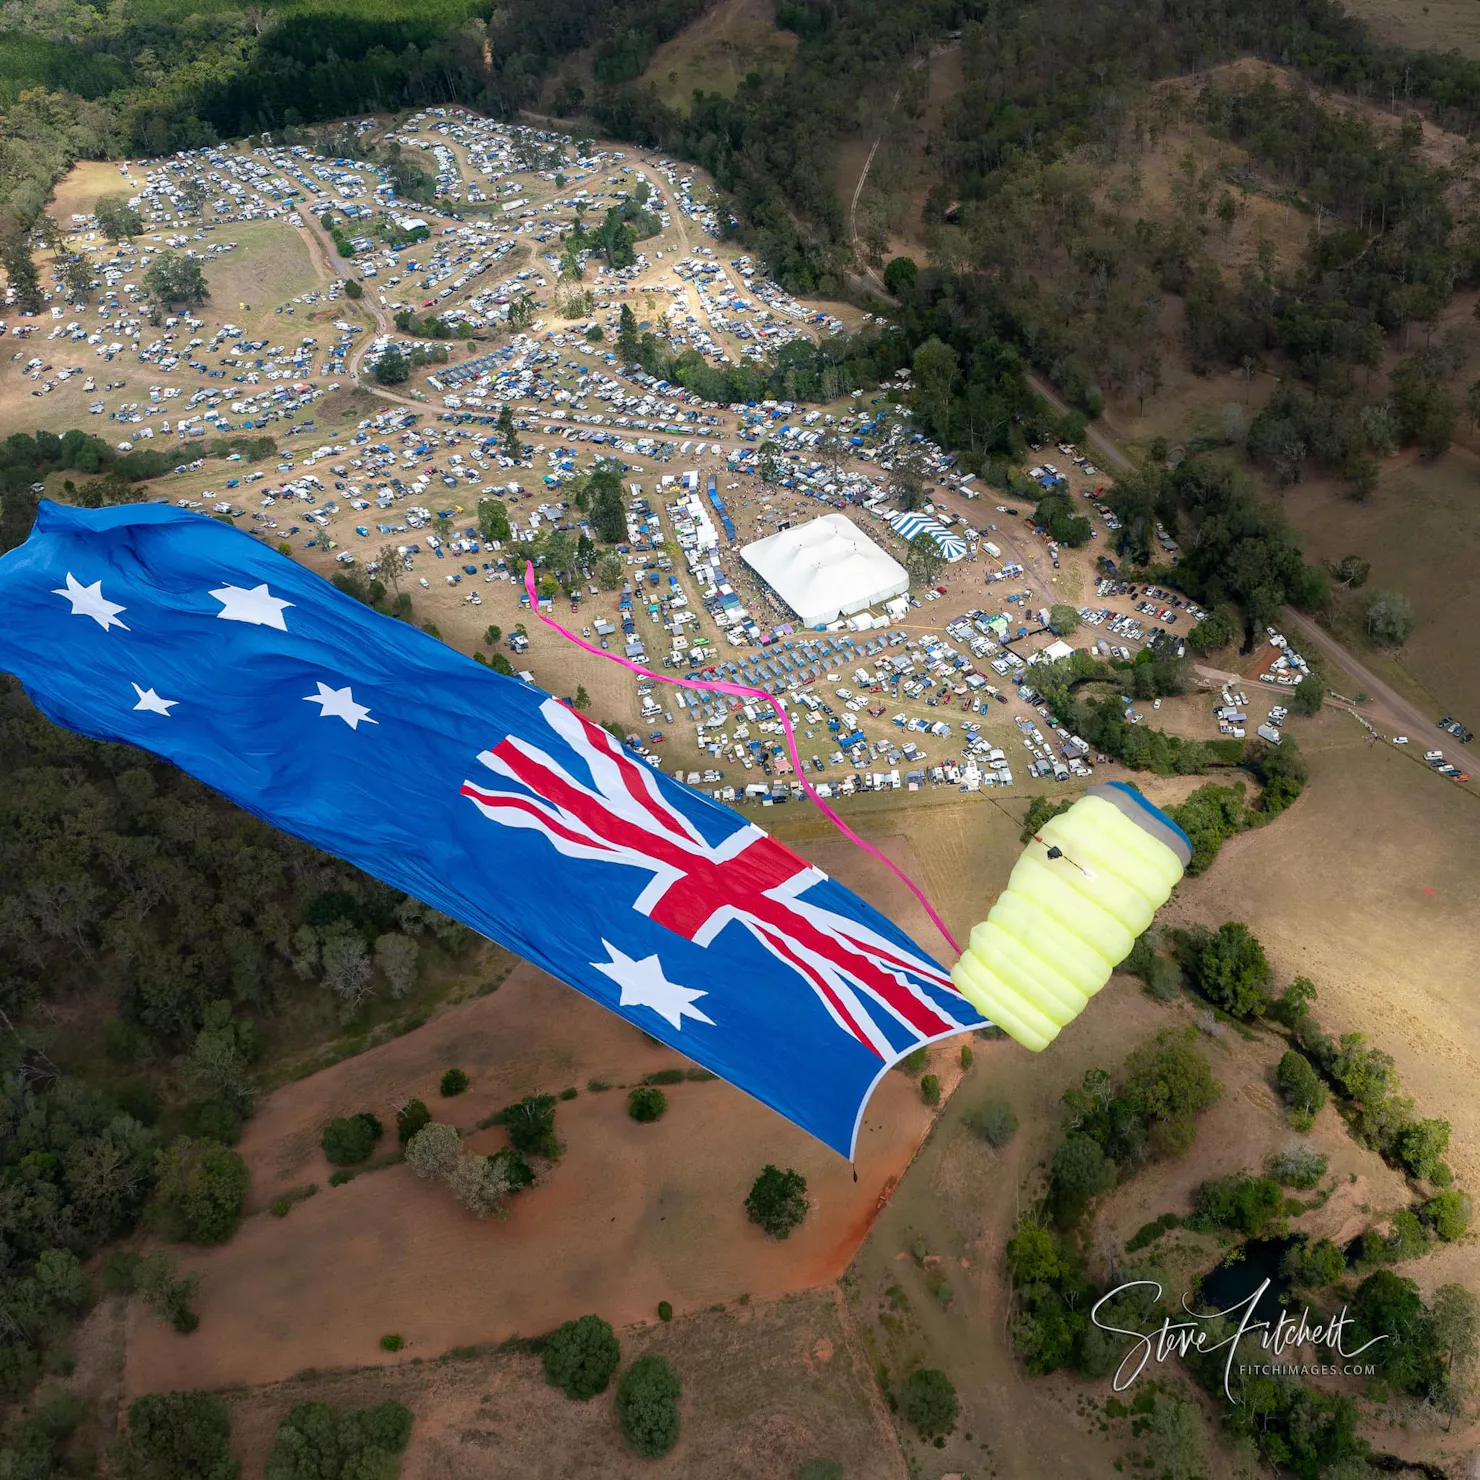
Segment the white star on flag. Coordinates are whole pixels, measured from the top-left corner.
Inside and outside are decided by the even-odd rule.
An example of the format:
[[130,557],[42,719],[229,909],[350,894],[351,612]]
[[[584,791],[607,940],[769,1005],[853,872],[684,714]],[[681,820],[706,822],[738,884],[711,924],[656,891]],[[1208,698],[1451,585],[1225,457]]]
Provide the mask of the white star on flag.
[[321,717],[340,717],[353,729],[357,729],[361,721],[378,725],[376,720],[369,718],[370,709],[354,701],[351,688],[333,689],[318,680],[318,694],[304,697],[305,701],[321,704]]
[[638,960],[629,957],[603,939],[602,945],[612,959],[605,963],[595,962],[589,963],[621,985],[620,1006],[647,1006],[680,1031],[684,1015],[713,1026],[713,1020],[691,1004],[707,993],[670,982],[666,979],[659,958],[654,955]]
[[269,626],[281,631],[287,631],[282,614],[283,609],[293,606],[291,602],[272,596],[266,584],[261,584],[253,588],[242,588],[229,584],[208,593],[223,604],[223,610],[216,614],[219,619]]
[[113,625],[130,631],[127,625],[118,620],[116,614],[127,608],[107,600],[101,593],[101,579],[90,586],[82,586],[69,570],[66,577],[66,587],[54,589],[52,593],[65,597],[72,603],[72,614],[91,616],[106,631]]
[[144,689],[134,681],[133,686],[140,701],[133,707],[137,711],[146,711],[168,716],[171,708],[181,701],[162,699],[153,688]]

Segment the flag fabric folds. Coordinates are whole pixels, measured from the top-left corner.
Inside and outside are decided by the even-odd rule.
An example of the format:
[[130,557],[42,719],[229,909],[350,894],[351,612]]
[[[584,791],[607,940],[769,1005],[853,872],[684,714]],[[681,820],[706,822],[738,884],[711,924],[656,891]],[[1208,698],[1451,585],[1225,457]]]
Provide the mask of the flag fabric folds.
[[155,504],[85,511],[44,501],[30,540],[0,559],[0,661],[52,721],[94,738],[126,742],[162,756],[256,815],[440,909],[543,968],[755,1097],[851,1158],[867,1096],[890,1064],[926,1042],[985,1025],[942,968],[884,916],[733,811],[666,778],[572,708],[529,684],[494,673],[411,626],[376,613],[223,521]]

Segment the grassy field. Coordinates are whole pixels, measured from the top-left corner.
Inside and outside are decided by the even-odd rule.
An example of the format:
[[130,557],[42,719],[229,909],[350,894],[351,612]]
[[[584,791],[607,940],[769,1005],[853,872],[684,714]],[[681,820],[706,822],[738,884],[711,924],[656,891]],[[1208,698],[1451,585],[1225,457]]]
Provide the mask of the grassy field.
[[668,1357],[683,1384],[678,1445],[662,1460],[641,1459],[627,1447],[618,1429],[613,1388],[586,1403],[572,1402],[546,1383],[537,1358],[513,1354],[431,1358],[419,1366],[402,1357],[394,1366],[302,1376],[273,1386],[246,1389],[231,1395],[234,1441],[246,1477],[259,1475],[278,1423],[297,1403],[315,1401],[361,1406],[396,1398],[416,1415],[402,1480],[524,1480],[531,1476],[562,1475],[577,1480],[722,1476],[727,1480],[789,1480],[807,1460],[821,1457],[841,1462],[848,1480],[902,1480],[905,1473],[868,1373],[850,1344],[845,1311],[831,1289],[720,1309],[619,1331],[624,1364],[649,1351]]
[[775,29],[771,0],[719,0],[707,12],[653,54],[642,80],[653,84],[664,101],[672,107],[687,108],[695,88],[732,97],[748,72],[784,68],[798,45],[795,35]]
[[1408,48],[1439,51],[1457,50],[1468,57],[1480,57],[1480,7],[1471,0],[1427,0],[1417,5],[1410,0],[1343,0],[1344,8],[1367,24],[1379,39]]
[[[866,1241],[844,1284],[865,1349],[896,1381],[915,1365],[940,1366],[952,1377],[962,1401],[962,1421],[943,1452],[902,1436],[915,1474],[955,1472],[1025,1480],[1046,1474],[1108,1475],[1129,1470],[1134,1443],[1126,1423],[1105,1412],[1110,1386],[1065,1375],[1029,1379],[1010,1353],[1012,1303],[1000,1270],[1004,1246],[1020,1215],[1042,1195],[1046,1157],[1059,1134],[1059,1094],[1092,1065],[1116,1070],[1130,1048],[1163,1027],[1195,1021],[1191,1002],[1157,1005],[1134,982],[1118,977],[1046,1053],[1028,1056],[1011,1043],[977,1044],[974,1064]],[[1175,923],[1245,921],[1266,944],[1280,981],[1306,972],[1321,990],[1315,1012],[1332,1033],[1359,1030],[1393,1054],[1419,1114],[1448,1117],[1454,1125],[1453,1163],[1461,1184],[1473,1186],[1480,1169],[1473,1095],[1480,1011],[1473,985],[1480,976],[1467,905],[1480,867],[1480,840],[1467,805],[1457,814],[1450,789],[1394,751],[1366,748],[1333,714],[1301,731],[1313,776],[1305,797],[1279,823],[1229,843],[1212,871],[1183,885],[1166,916]],[[1090,1245],[1094,1269],[1145,1222],[1165,1211],[1188,1213],[1196,1184],[1211,1176],[1258,1168],[1291,1140],[1271,1077],[1283,1045],[1274,1035],[1225,1032],[1200,1040],[1225,1091],[1186,1155],[1158,1164],[1102,1199]],[[1294,1225],[1314,1238],[1349,1239],[1412,1196],[1401,1177],[1351,1140],[1329,1108],[1318,1119],[1309,1140],[1330,1158],[1330,1198]],[[1458,1423],[1450,1436],[1398,1405],[1366,1409],[1364,1429],[1378,1447],[1445,1465],[1470,1452],[1476,1434]],[[1183,1289],[1220,1258],[1215,1240],[1181,1231],[1155,1245],[1171,1286]],[[1402,1267],[1426,1292],[1449,1280],[1475,1286],[1480,1255],[1467,1243]],[[1012,1104],[1023,1128],[1005,1150],[996,1153],[962,1124],[962,1115],[990,1097]],[[1244,1473],[1229,1450],[1209,1443],[1205,1474],[1212,1480]],[[1165,804],[1180,784],[1151,782],[1147,793]],[[948,1307],[930,1291],[941,1274],[953,1289]],[[1170,1362],[1161,1374],[1192,1397],[1193,1391]],[[1215,1432],[1217,1412],[1198,1395]]]
[[[1303,482],[1288,493],[1284,504],[1292,523],[1305,539],[1309,558],[1326,560],[1357,552],[1373,565],[1367,587],[1399,590],[1410,598],[1417,620],[1414,636],[1396,655],[1373,654],[1372,661],[1394,682],[1439,714],[1454,712],[1472,724],[1480,713],[1480,665],[1475,662],[1471,625],[1480,606],[1480,456],[1456,446],[1433,464],[1408,454],[1390,460],[1375,492],[1366,503],[1353,503],[1328,481]],[[1339,598],[1332,626],[1357,650],[1371,649],[1363,634],[1361,612],[1365,589]]]

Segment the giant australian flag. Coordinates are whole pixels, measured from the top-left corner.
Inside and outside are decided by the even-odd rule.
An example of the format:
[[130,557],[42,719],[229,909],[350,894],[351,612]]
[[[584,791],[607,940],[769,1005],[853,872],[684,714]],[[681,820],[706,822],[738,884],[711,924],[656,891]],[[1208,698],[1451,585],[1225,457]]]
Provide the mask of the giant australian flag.
[[739,815],[663,776],[573,709],[530,685],[495,673],[407,624],[376,614],[320,578],[219,520],[154,504],[85,511],[44,501],[29,541],[0,558],[0,661],[52,721],[94,738],[126,742],[162,756],[253,813],[449,914],[543,968],[750,1094],[851,1158],[868,1095],[890,1065],[922,1044],[984,1024],[941,967],[884,916]]

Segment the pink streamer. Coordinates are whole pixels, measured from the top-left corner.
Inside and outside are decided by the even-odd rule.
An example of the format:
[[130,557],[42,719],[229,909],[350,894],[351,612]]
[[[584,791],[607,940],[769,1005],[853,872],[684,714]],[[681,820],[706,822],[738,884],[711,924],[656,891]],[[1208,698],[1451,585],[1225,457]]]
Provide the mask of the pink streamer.
[[615,662],[635,673],[655,681],[680,687],[703,689],[744,698],[760,699],[771,706],[782,724],[788,756],[807,796],[833,826],[858,847],[883,863],[910,890],[956,955],[961,955],[961,949],[920,887],[884,853],[857,835],[826,803],[807,778],[798,752],[792,727],[783,704],[764,690],[726,681],[672,678],[659,674],[623,656],[603,650],[580,638],[540,611],[532,562],[526,562],[525,587],[534,616],[572,643],[597,657]]

